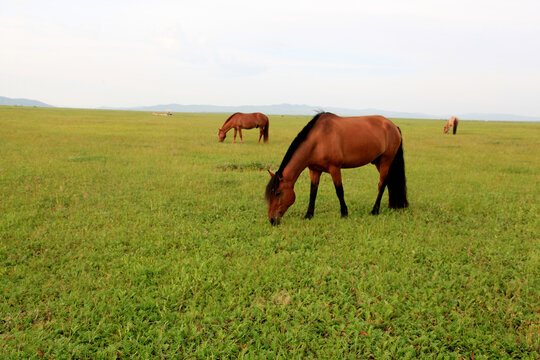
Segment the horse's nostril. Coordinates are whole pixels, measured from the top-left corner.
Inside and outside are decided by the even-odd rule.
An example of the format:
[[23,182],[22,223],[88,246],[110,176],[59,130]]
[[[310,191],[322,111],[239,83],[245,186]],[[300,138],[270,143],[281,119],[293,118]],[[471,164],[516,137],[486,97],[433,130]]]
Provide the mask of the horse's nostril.
[[274,218],[272,218],[271,217],[270,222],[273,226],[275,223],[275,222]]

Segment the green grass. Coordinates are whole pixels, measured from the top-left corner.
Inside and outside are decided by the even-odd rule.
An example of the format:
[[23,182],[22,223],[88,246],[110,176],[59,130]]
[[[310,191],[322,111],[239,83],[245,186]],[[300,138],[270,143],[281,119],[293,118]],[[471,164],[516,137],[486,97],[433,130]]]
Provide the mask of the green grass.
[[257,145],[258,131],[244,131],[244,144],[232,144],[232,132],[223,144],[217,142],[217,131],[226,114],[175,114],[171,117],[159,117],[143,112],[0,107],[0,358],[260,358],[269,359],[450,358],[540,358],[540,304],[539,195],[540,123],[461,122],[457,136],[441,134],[445,121],[395,120],[403,133],[410,208],[404,211],[389,211],[385,194],[379,217],[368,215],[376,196],[378,176],[373,166],[343,171],[343,183],[350,216],[342,220],[330,175],[323,175],[313,220],[303,220],[309,197],[309,175],[304,171],[295,188],[297,199],[277,228],[269,225],[264,194],[269,168],[276,171],[291,140],[310,118],[294,116],[270,116],[270,143]]

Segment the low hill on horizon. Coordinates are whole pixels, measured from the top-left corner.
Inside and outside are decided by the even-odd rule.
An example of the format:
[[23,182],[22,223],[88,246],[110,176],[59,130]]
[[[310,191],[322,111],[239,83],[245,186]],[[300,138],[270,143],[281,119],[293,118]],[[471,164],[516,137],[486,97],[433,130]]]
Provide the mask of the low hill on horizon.
[[21,106],[26,106],[47,107],[55,107],[53,106],[36,100],[23,98],[11,98],[0,96],[0,105]]

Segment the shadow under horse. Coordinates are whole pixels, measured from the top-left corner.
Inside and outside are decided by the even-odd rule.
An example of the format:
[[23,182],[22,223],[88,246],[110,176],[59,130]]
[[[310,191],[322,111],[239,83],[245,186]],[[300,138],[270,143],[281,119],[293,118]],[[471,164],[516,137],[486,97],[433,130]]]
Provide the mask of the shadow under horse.
[[231,129],[234,128],[234,138],[233,143],[237,142],[236,141],[237,132],[238,133],[243,144],[242,129],[246,129],[259,128],[260,133],[258,143],[260,143],[261,138],[264,137],[264,143],[268,142],[269,132],[269,120],[267,116],[261,113],[242,113],[238,112],[231,115],[225,122],[218,132],[219,142],[223,142],[226,137],[226,133]]
[[271,224],[278,224],[287,210],[295,201],[294,185],[303,170],[309,167],[311,187],[309,204],[305,218],[313,218],[316,197],[321,173],[326,172],[332,176],[343,217],[349,214],[344,198],[344,192],[342,184],[341,169],[361,167],[370,163],[374,164],[379,172],[378,194],[371,213],[375,215],[379,213],[381,199],[386,187],[388,188],[390,208],[408,208],[404,159],[402,145],[402,137],[400,129],[388,119],[382,116],[341,117],[331,113],[323,112],[318,114],[304,127],[293,141],[286,153],[278,170],[274,174],[269,171],[271,178],[266,188],[265,197],[268,203],[268,216]]

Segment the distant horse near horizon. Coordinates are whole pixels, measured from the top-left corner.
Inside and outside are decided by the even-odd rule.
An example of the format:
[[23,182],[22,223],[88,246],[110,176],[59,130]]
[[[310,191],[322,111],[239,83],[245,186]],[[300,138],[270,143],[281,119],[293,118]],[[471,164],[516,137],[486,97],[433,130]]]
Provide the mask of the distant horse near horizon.
[[159,116],[172,116],[172,112],[161,113],[153,112],[152,115]]
[[278,224],[286,211],[295,201],[294,185],[305,168],[309,168],[311,187],[309,204],[305,218],[313,218],[316,197],[321,173],[326,172],[331,175],[340,204],[342,217],[348,216],[348,209],[344,200],[344,193],[342,184],[341,169],[361,167],[370,163],[374,164],[379,172],[378,194],[371,213],[375,215],[379,213],[380,202],[385,188],[388,187],[390,208],[408,208],[405,171],[402,143],[402,137],[400,129],[388,119],[382,116],[341,117],[331,113],[323,112],[316,115],[300,132],[292,142],[283,159],[279,169],[274,174],[269,171],[271,178],[266,188],[265,197],[268,203],[268,216],[271,224]]
[[269,134],[269,120],[267,116],[261,113],[242,113],[238,112],[231,115],[225,122],[218,132],[218,136],[219,142],[223,142],[226,137],[226,133],[231,129],[234,128],[234,138],[233,143],[237,142],[236,141],[237,132],[238,133],[243,144],[242,129],[246,129],[259,128],[260,136],[259,134],[258,144],[264,135],[264,143],[268,142]]
[[443,130],[444,134],[448,133],[450,127],[454,128],[453,129],[453,134],[456,134],[459,120],[457,117],[451,117],[447,122]]

